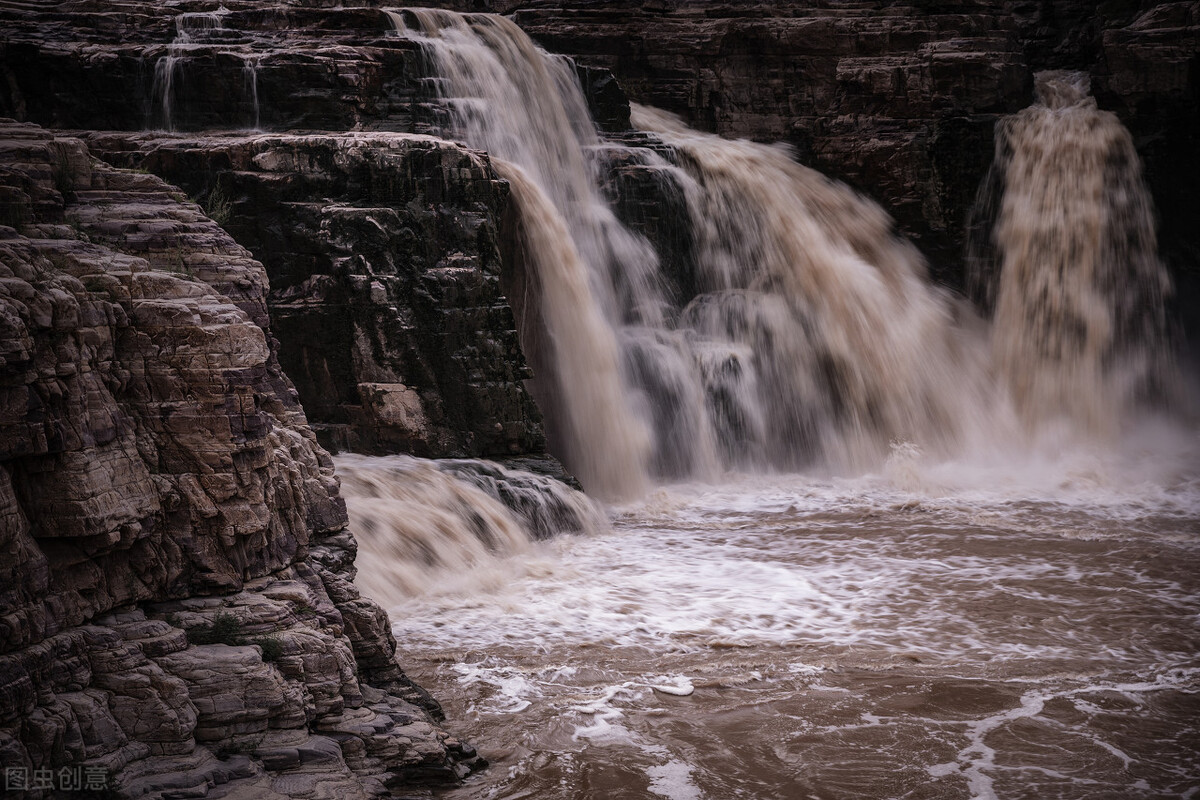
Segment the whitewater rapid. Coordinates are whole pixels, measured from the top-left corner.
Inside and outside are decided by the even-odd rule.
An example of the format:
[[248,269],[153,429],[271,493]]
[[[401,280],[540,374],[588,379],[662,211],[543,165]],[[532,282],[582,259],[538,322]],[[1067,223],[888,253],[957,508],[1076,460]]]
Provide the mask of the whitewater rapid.
[[849,478],[816,475],[728,476],[720,483],[663,486],[639,502],[608,507],[609,527],[530,543],[522,551],[494,554],[486,580],[449,591],[416,591],[392,607],[408,670],[448,701],[449,713],[495,764],[447,798],[519,797],[746,798],[923,796],[928,797],[1158,797],[1200,786],[1200,650],[1200,470],[1186,452],[1176,460],[1088,456],[1033,463],[945,463],[899,446],[880,472]]

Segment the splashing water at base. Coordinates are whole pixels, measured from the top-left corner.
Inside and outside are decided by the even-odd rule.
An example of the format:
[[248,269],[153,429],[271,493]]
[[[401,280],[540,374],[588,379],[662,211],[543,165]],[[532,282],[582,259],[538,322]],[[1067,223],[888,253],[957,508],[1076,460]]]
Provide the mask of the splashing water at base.
[[343,455],[335,460],[350,518],[351,528],[359,543],[357,584],[368,594],[385,605],[430,592],[469,593],[501,584],[510,578],[510,569],[521,570],[510,558],[531,553],[534,540],[550,535],[570,533],[594,534],[607,526],[603,516],[589,498],[556,480],[487,462],[466,460],[436,462],[404,456],[374,457]]
[[1138,460],[1045,465],[1040,473],[1013,465],[936,463],[902,447],[882,474],[834,481],[800,476],[735,480],[722,487],[686,485],[657,490],[643,502],[614,508],[611,532],[547,541],[504,581],[466,595],[416,594],[397,607],[395,631],[409,672],[445,701],[455,729],[475,743],[493,766],[442,798],[832,798],[1183,797],[1200,783],[1200,474],[1193,459],[1154,469]]

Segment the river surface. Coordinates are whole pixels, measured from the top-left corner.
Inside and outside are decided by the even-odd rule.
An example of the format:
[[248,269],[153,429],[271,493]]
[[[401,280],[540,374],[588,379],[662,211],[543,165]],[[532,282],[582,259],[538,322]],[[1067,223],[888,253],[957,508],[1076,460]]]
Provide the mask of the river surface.
[[1088,454],[1051,463],[929,465],[901,447],[878,474],[851,479],[791,475],[726,477],[723,483],[664,487],[636,504],[609,507],[609,531],[556,538],[477,567],[477,580],[458,580],[445,592],[427,588],[391,609],[406,669],[445,703],[450,728],[476,744],[492,766],[441,796],[447,800],[486,798],[1188,798],[1200,793],[1200,486],[1192,458],[1148,451],[1115,469],[1103,456]]

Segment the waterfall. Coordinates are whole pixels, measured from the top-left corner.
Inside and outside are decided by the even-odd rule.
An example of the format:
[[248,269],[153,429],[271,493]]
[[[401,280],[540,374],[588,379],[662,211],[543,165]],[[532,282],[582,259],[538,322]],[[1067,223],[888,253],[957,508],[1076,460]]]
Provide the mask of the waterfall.
[[223,6],[212,12],[189,12],[175,16],[176,35],[163,54],[155,60],[148,125],[158,124],[163,130],[174,131],[180,125],[179,90],[185,64],[196,54],[213,53],[213,48],[220,46],[221,52],[214,55],[224,55],[239,59],[242,64],[242,96],[250,107],[249,127],[254,130],[261,130],[261,118],[259,96],[259,71],[263,56],[259,54],[239,52],[247,46],[243,34],[236,30],[225,27],[225,16],[231,12]]
[[190,12],[175,16],[176,36],[168,46],[166,54],[159,57],[155,63],[152,91],[161,111],[161,119],[163,130],[174,131],[176,122],[174,104],[174,93],[179,71],[189,52],[205,34],[223,29],[222,14],[227,13],[223,9],[215,12]]
[[534,542],[561,533],[594,534],[608,527],[605,517],[588,497],[555,479],[482,461],[460,460],[437,462],[403,456],[382,457],[340,456],[335,460],[352,527],[359,545],[357,584],[370,596],[390,606],[412,595],[453,591],[504,582],[508,577],[503,558],[528,551]]
[[793,467],[815,462],[843,468],[878,462],[894,439],[915,440],[935,450],[953,443],[987,405],[979,349],[953,318],[970,314],[928,284],[917,253],[890,233],[891,222],[880,209],[797,164],[782,150],[695,133],[667,115],[636,108],[634,122],[674,146],[683,162],[674,166],[648,150],[639,157],[684,186],[696,245],[696,298],[671,297],[656,254],[646,241],[619,222],[601,190],[595,154],[602,149],[570,63],[541,52],[511,21],[495,16],[407,8],[389,13],[397,31],[422,43],[451,116],[449,132],[499,159],[525,221],[523,243],[541,283],[541,322],[551,343],[555,389],[539,393],[549,417],[564,417],[558,450],[588,488],[610,495],[629,495],[650,475],[660,478],[706,478],[733,467]]
[[649,442],[647,432],[639,420],[631,417],[625,401],[617,338],[594,297],[586,268],[561,214],[541,188],[516,165],[494,159],[496,170],[511,183],[513,200],[520,212],[522,242],[538,278],[538,306],[552,335],[548,339],[558,379],[553,387],[539,387],[537,399],[543,408],[554,409],[566,431],[563,456],[586,484],[614,497],[640,494],[647,486],[647,477],[642,467]]
[[1054,71],[1036,74],[1036,103],[998,125],[994,171],[1004,190],[991,236],[999,267],[986,277],[995,304],[992,340],[995,362],[1026,425],[1034,429],[1063,420],[1091,435],[1111,436],[1141,401],[1169,392],[1173,379],[1166,339],[1165,301],[1170,291],[1169,277],[1157,256],[1152,204],[1130,134],[1113,113],[1098,110],[1086,74]]
[[[570,61],[546,54],[505,17],[425,9],[388,10],[397,34],[420,42],[435,86],[447,109],[446,133],[488,151],[513,190],[521,278],[508,286],[553,447],[589,490],[611,498],[638,494],[650,480],[711,479],[730,469],[787,470],[815,466],[841,472],[877,468],[897,446],[945,458],[1011,446],[1032,420],[1065,415],[1089,430],[1111,427],[1139,399],[1170,383],[1164,346],[1166,275],[1156,257],[1151,209],[1130,137],[1113,115],[1099,111],[1075,78],[1058,73],[1039,75],[1039,102],[999,127],[995,241],[1001,264],[992,276],[995,311],[990,327],[967,301],[930,283],[922,256],[894,233],[892,220],[875,203],[797,163],[786,149],[692,131],[672,115],[634,104],[631,122],[649,135],[638,148],[600,140]],[[685,263],[666,270],[649,242],[620,221],[603,187],[614,163],[633,164],[676,188],[690,236]]]
[[248,55],[243,58],[243,81],[245,85],[246,93],[251,97],[252,111],[252,124],[251,129],[256,131],[261,130],[258,85],[258,71],[261,61],[261,55]]
[[[729,354],[718,374],[741,422],[742,447],[751,447],[755,464],[793,467],[814,460],[842,470],[877,465],[894,441],[913,442],[930,451],[948,453],[988,427],[989,409],[985,356],[972,314],[961,303],[929,283],[924,262],[911,245],[892,234],[892,220],[876,205],[794,161],[786,148],[724,139],[690,130],[673,115],[634,105],[634,126],[654,133],[678,151],[695,239],[695,278],[698,294],[683,310],[680,323],[698,341]],[[715,394],[711,376],[706,378],[709,395]]]
[[552,376],[539,376],[540,395],[564,395],[563,441],[558,443],[563,459],[589,490],[605,496],[627,496],[646,485],[650,429],[633,393],[621,348],[622,330],[641,324],[661,327],[663,302],[657,290],[657,259],[650,244],[621,225],[604,197],[585,152],[599,142],[571,63],[545,54],[511,21],[500,16],[407,8],[388,13],[398,32],[420,42],[435,72],[440,93],[451,109],[450,133],[504,161],[519,205],[538,220],[524,226],[530,257],[544,268],[537,273],[547,301],[540,306],[548,336],[553,341]]

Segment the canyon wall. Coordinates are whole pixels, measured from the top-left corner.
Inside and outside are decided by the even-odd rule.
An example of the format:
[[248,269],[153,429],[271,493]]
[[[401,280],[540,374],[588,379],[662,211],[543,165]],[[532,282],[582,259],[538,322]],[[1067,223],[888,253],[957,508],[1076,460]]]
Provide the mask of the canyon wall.
[[271,279],[268,306],[280,341],[281,365],[296,385],[311,423],[328,447],[373,453],[404,452],[422,456],[501,456],[544,451],[540,414],[522,384],[528,377],[510,308],[500,288],[500,225],[507,199],[507,185],[494,174],[485,155],[433,137],[382,133],[186,136],[90,134],[89,141],[112,162],[155,172],[216,208],[228,232],[260,257]]
[[438,707],[400,671],[386,615],[352,586],[354,546],[331,461],[308,426],[294,389],[282,371],[267,314],[265,269],[185,196],[153,175],[114,169],[94,158],[82,141],[9,121],[0,126],[0,314],[2,334],[0,442],[0,599],[0,765],[32,781],[40,770],[82,770],[120,794],[156,796],[223,786],[263,796],[372,796],[416,780],[455,780],[471,768],[473,752],[432,725]]

